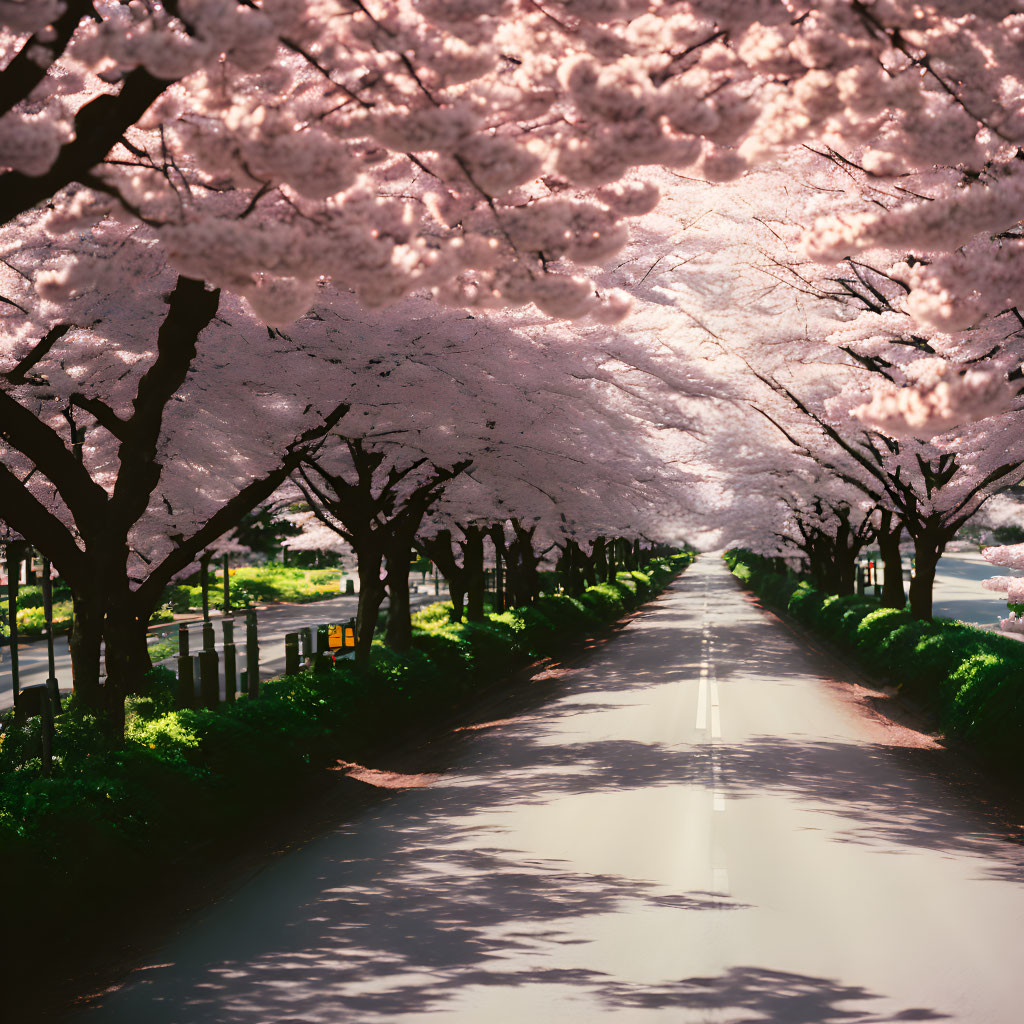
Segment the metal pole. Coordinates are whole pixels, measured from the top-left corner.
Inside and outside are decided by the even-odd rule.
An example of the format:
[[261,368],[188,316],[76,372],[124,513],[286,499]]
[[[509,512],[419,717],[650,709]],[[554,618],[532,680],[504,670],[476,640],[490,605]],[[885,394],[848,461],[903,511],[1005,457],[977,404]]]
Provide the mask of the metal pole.
[[179,625],[179,652],[177,660],[178,676],[178,685],[177,698],[179,707],[186,708],[193,706],[195,699],[195,681],[193,664],[189,650],[189,634],[187,625]]
[[331,656],[328,634],[329,628],[327,624],[320,624],[317,628],[316,654],[314,658],[314,670],[320,672],[327,670],[333,663]]
[[207,551],[200,557],[201,573],[202,610],[204,623],[209,621],[209,588],[208,571],[210,555]]
[[48,684],[52,681],[56,685],[53,624],[51,565],[47,556],[42,557],[42,587],[48,654]]
[[223,583],[224,601],[223,614],[228,615],[231,609],[230,596],[229,559],[229,553],[223,554]]
[[20,553],[18,543],[14,542],[7,545],[8,595],[9,644],[11,653],[12,697],[16,707],[20,687],[18,649],[17,604],[17,597],[20,579]]
[[199,655],[201,690],[203,703],[207,709],[215,709],[219,702],[219,681],[218,656],[216,650],[203,650]]
[[48,685],[46,690],[41,697],[42,775],[50,776],[52,769],[52,751],[54,731],[54,710],[51,704],[51,697]]
[[232,702],[235,700],[237,684],[236,659],[236,647],[234,641],[234,619],[226,619],[223,623],[224,645],[224,666],[225,688],[225,699]]
[[259,662],[258,627],[255,609],[249,608],[246,613],[246,680],[245,691],[251,699],[259,696]]
[[299,634],[295,632],[285,634],[285,675],[291,675],[296,674],[299,670]]

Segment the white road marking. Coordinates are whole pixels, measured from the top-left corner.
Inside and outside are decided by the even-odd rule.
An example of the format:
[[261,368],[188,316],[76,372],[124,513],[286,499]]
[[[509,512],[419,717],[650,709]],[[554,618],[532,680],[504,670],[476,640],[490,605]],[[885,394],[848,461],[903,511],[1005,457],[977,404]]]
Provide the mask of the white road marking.
[[711,707],[711,733],[712,739],[721,739],[721,729],[720,710],[717,706]]
[[713,807],[714,811],[725,811],[725,797],[723,793],[716,791],[713,795]]
[[709,686],[711,707],[719,707],[719,695],[717,681],[712,679]]
[[708,687],[708,680],[710,668],[710,658],[711,646],[708,623],[705,621],[703,626],[700,663],[699,670],[699,679],[695,728],[699,730],[707,729]]
[[728,874],[725,868],[713,868],[713,886],[712,891],[716,894],[724,896],[730,895],[729,880]]

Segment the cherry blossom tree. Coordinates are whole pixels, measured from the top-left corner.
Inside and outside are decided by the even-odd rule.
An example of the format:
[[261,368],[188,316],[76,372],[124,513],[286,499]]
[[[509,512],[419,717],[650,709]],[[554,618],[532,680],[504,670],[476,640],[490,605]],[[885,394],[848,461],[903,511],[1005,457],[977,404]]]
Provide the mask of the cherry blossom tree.
[[[78,243],[98,260],[112,253],[100,290],[83,289],[54,303],[37,286],[55,252],[31,238],[8,241],[3,258],[3,287],[7,300],[0,380],[0,518],[51,559],[71,588],[76,611],[70,640],[76,691],[86,705],[105,710],[116,726],[123,712],[123,697],[149,667],[145,629],[168,583],[274,491],[345,412],[344,403],[315,394],[302,356],[312,363],[326,340],[318,323],[286,340],[258,324],[241,304],[169,270],[159,247],[146,232],[113,223]],[[136,277],[119,280],[118,265],[127,252],[137,267]],[[100,686],[100,642],[106,642],[106,684]]]
[[[376,305],[422,288],[459,303],[535,304],[555,316],[618,318],[626,309],[624,296],[595,287],[586,269],[605,259],[626,240],[622,220],[652,208],[658,190],[627,175],[633,167],[666,167],[710,180],[729,179],[811,144],[893,188],[887,208],[815,226],[810,244],[830,258],[872,245],[931,245],[949,258],[913,267],[915,307],[931,317],[972,286],[985,297],[957,304],[960,318],[1013,304],[1017,241],[984,244],[965,278],[957,251],[981,231],[994,238],[1013,225],[1020,196],[1014,156],[1020,141],[1018,16],[1013,3],[816,2],[612,0],[597,5],[576,0],[337,0],[183,0],[154,4],[91,0],[6,1],[0,9],[0,162],[7,167],[0,193],[0,223],[52,201],[54,231],[77,231],[109,212],[155,229],[178,273],[245,296],[268,323],[290,323],[310,305],[324,275]],[[900,192],[900,176],[931,174],[931,192]],[[65,280],[88,278],[92,268],[76,262],[59,271]]]
[[[332,383],[350,411],[330,442],[302,466],[297,483],[318,518],[342,534],[356,552],[360,573],[359,656],[368,653],[383,594],[389,594],[387,643],[399,649],[409,644],[408,583],[410,555],[414,542],[444,572],[454,598],[454,616],[461,619],[463,597],[469,594],[469,617],[481,617],[484,540],[507,569],[514,596],[529,599],[536,594],[539,553],[553,542],[536,547],[537,524],[572,515],[593,525],[618,497],[620,531],[641,521],[635,507],[653,506],[657,481],[671,478],[654,452],[652,432],[667,431],[684,422],[683,412],[667,407],[665,390],[644,396],[638,385],[616,387],[604,335],[557,334],[539,321],[445,312],[430,302],[408,300],[390,310],[370,314],[339,301],[314,313],[347,356],[332,373]],[[429,512],[431,525],[420,527]]]
[[387,643],[394,650],[405,650],[412,644],[409,599],[410,555],[422,520],[446,483],[469,466],[466,460],[449,467],[434,466],[422,457],[411,461],[397,460],[385,450],[370,448],[359,439],[345,438],[346,465],[339,466],[329,450],[325,457],[306,460],[299,468],[298,486],[317,518],[344,538],[356,553],[359,589],[356,623],[356,660],[365,660],[369,655],[379,611],[386,594],[389,599]]
[[[551,333],[579,357],[576,373],[550,375],[583,418],[614,393],[646,408],[611,407],[623,437],[691,430],[692,416],[669,398],[715,391],[697,370],[702,344],[736,341],[720,320],[724,307],[756,324],[749,343],[771,353],[767,364],[745,351],[771,416],[782,399],[802,422],[799,445],[827,452],[829,470],[897,518],[919,547],[915,613],[927,614],[928,572],[950,532],[1018,471],[1015,380],[1019,379],[1020,17],[1013,4],[718,2],[474,0],[176,0],[160,4],[7,0],[0,4],[0,221],[4,226],[1,517],[44,549],[74,583],[83,610],[71,641],[86,692],[99,693],[92,662],[104,629],[116,692],[141,662],[137,631],[164,582],[278,485],[358,403],[370,429],[345,423],[345,439],[374,444],[389,430],[433,430],[423,466],[482,465],[490,419],[478,405],[443,434],[436,386],[397,427],[392,410],[419,373],[438,379],[406,344],[400,366],[372,371],[368,350],[388,352],[389,315],[359,320],[352,301],[379,308],[415,293],[474,310],[534,307],[547,317],[589,320],[591,327]],[[511,501],[482,520],[462,518],[507,549],[537,527],[587,573],[602,557],[590,541],[619,535],[622,516],[574,512],[548,526]],[[487,392],[490,333],[480,331],[444,357]],[[610,480],[633,481],[640,510],[654,504],[644,468],[618,457],[603,461]],[[803,359],[820,342],[839,356],[816,360],[820,381],[785,375],[777,351]],[[545,347],[536,332],[507,368],[506,387],[535,386],[530,360]],[[792,153],[810,154],[828,170],[793,179]],[[610,266],[634,218],[647,218],[618,267]],[[624,284],[643,306],[627,330],[609,330],[629,309]],[[344,365],[353,344],[360,390]],[[576,461],[584,468],[600,462],[588,446]],[[740,256],[738,234],[758,235]],[[722,217],[723,197],[740,201]]]

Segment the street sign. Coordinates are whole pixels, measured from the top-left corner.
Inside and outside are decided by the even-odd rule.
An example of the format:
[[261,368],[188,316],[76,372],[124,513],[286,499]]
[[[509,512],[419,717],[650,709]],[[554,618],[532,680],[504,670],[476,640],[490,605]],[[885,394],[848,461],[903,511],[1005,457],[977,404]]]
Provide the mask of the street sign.
[[355,649],[355,628],[353,623],[346,624],[328,624],[328,647],[333,650]]

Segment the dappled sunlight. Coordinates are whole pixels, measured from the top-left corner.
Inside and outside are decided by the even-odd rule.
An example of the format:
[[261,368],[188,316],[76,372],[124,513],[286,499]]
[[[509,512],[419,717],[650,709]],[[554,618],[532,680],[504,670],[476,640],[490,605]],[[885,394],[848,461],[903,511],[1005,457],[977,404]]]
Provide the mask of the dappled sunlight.
[[390,789],[422,788],[432,785],[441,777],[437,774],[425,773],[412,774],[368,768],[352,762],[338,761],[335,767],[349,777],[379,788]]
[[[520,680],[441,742],[382,756],[368,765],[339,761],[337,771],[378,795],[356,818],[274,864],[131,978],[124,992],[97,997],[98,1021],[155,1024],[337,1024],[340,1020],[398,1022],[426,1017],[456,1023],[615,1019],[693,1024],[868,1024],[961,1019],[956,984],[940,995],[901,985],[899,966],[863,940],[879,907],[924,866],[939,880],[961,876],[986,887],[971,896],[989,905],[1021,890],[1024,861],[1005,826],[979,810],[969,789],[949,786],[942,751],[844,731],[849,716],[792,638],[741,598],[725,573],[712,574],[706,590],[726,730],[714,743],[692,726],[701,661],[704,580],[694,572],[641,612],[610,643]],[[837,705],[816,729],[782,713],[780,731],[745,731],[739,721],[744,702],[776,712],[780,701],[812,699]],[[844,881],[878,890],[863,922],[844,903]],[[935,907],[935,926],[957,937],[958,920]],[[781,698],[773,686],[797,686],[800,697]],[[913,937],[932,926],[912,921],[904,934]]]
[[[588,995],[624,995],[612,976],[585,966],[593,953],[587,919],[604,915],[634,915],[656,935],[664,925],[662,917],[727,908],[731,904],[708,892],[667,893],[630,879],[579,873],[557,861],[532,858],[506,850],[459,848],[442,818],[420,823],[367,843],[346,830],[330,841],[338,856],[318,861],[330,870],[293,879],[302,901],[284,906],[268,901],[253,916],[228,906],[201,944],[178,950],[177,967],[187,964],[194,982],[187,991],[173,990],[183,1017],[165,1016],[161,1008],[170,993],[164,986],[165,966],[154,966],[136,979],[133,995],[147,1006],[146,1020],[186,1019],[192,1024],[254,1024],[269,1020],[337,1020],[340,1012],[362,1020],[438,1011],[462,990],[476,986],[579,985]],[[254,937],[253,930],[277,936],[272,946]]]

